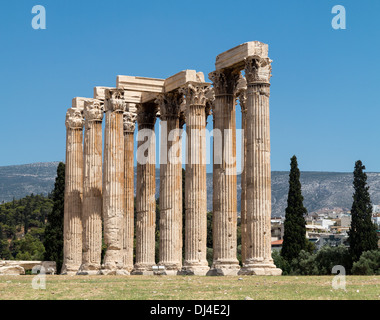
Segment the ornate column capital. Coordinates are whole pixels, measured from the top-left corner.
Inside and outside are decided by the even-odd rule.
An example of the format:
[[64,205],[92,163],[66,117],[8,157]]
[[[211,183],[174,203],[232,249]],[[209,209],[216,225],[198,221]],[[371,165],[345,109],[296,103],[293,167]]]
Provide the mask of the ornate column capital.
[[132,133],[133,134],[135,130],[137,117],[137,108],[135,103],[127,103],[126,106],[125,110],[123,114],[123,122],[124,134],[128,133]]
[[207,119],[212,113],[212,111],[215,107],[215,90],[214,88],[210,88],[210,89],[206,95],[207,98],[205,111],[206,119],[206,125],[207,123]]
[[198,84],[194,82],[190,82],[183,86],[180,90],[180,91],[185,97],[187,106],[193,105],[206,106],[207,99],[207,95],[210,90],[211,89],[209,84]]
[[104,114],[104,109],[103,102],[99,100],[95,99],[89,99],[84,102],[84,110],[83,112],[85,120],[86,125],[90,122],[102,122]]
[[105,112],[109,111],[114,112],[124,112],[124,111],[126,107],[126,102],[124,99],[124,89],[118,89],[114,88],[112,89],[106,89],[105,92],[105,99],[104,106]]
[[161,120],[165,120],[169,118],[174,118],[176,119],[180,117],[180,108],[183,101],[183,95],[180,91],[176,90],[177,91],[159,94],[155,102],[159,107],[160,109],[160,116]]
[[153,128],[155,124],[157,115],[158,108],[156,104],[150,103],[146,103],[142,104],[138,104],[136,105],[137,109],[137,117],[136,117],[139,128],[140,129],[147,127],[149,128]]
[[136,112],[127,111],[123,113],[123,121],[124,133],[134,133],[136,124],[137,114]]
[[272,60],[268,58],[264,58],[257,56],[251,56],[246,58],[245,59],[245,75],[248,85],[257,84],[270,84],[270,79],[272,75],[271,72],[272,69],[271,64]]
[[82,110],[75,108],[70,108],[67,110],[66,117],[66,122],[65,120],[66,128],[69,129],[83,129],[84,121],[83,114]]
[[246,113],[247,111],[246,104],[247,96],[246,98],[247,82],[244,76],[239,81],[236,89],[235,96],[236,100],[239,99],[241,109],[242,113]]
[[236,87],[240,78],[241,78],[241,74],[239,70],[228,69],[224,69],[222,70],[218,70],[214,71],[209,74],[209,78],[213,83],[214,88],[215,92],[215,96],[224,95],[233,95],[236,89]]

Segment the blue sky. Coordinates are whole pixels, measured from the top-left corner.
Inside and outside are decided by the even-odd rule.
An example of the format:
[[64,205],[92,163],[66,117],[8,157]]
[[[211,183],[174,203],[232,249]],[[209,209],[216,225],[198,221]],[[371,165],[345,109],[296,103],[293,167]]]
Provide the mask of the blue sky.
[[[19,0],[15,1],[3,1],[0,11],[0,87],[2,115],[0,119],[0,166],[26,163],[65,160],[65,114],[75,96],[92,97],[94,86],[115,86],[117,74],[164,78],[186,69],[197,69],[206,75],[213,70],[216,55],[244,42],[256,40],[268,43],[273,70],[270,105],[271,109],[271,130],[272,170],[289,170],[290,157],[296,153],[301,171],[352,171],[356,160],[361,159],[369,171],[380,171],[380,25],[380,1],[311,0],[305,1],[220,1],[96,1],[55,1]],[[334,30],[331,25],[333,5],[345,5],[347,17],[347,30]],[[33,5],[42,5],[46,8],[47,30],[35,30],[30,26],[33,16],[31,12]],[[241,119],[238,111],[237,121],[239,129]]]

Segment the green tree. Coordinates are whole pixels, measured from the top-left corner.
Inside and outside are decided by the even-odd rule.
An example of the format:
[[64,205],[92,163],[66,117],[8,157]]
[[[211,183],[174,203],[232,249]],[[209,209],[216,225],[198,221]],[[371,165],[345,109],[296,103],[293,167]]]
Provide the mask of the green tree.
[[3,231],[3,226],[0,222],[0,259],[8,260],[11,258],[11,254],[9,248],[8,242],[5,235]]
[[43,260],[45,251],[44,246],[40,240],[34,237],[28,232],[23,239],[17,240],[12,241],[12,253],[16,260]]
[[284,239],[281,254],[282,257],[289,262],[298,257],[300,252],[307,249],[306,228],[306,224],[304,216],[307,212],[307,210],[303,205],[303,198],[301,190],[300,175],[296,156],[291,157],[291,167],[289,177],[289,187],[287,203],[284,225]]
[[57,266],[57,271],[58,273],[61,269],[63,261],[63,234],[64,212],[64,203],[65,181],[65,163],[60,162],[57,169],[57,176],[55,180],[55,184],[54,188],[52,192],[53,208],[51,212],[47,217],[47,225],[45,231],[44,238],[44,242],[45,250],[44,259],[48,261],[55,261]]
[[358,261],[363,252],[377,249],[377,236],[375,226],[371,221],[372,215],[372,206],[369,193],[369,186],[367,186],[367,176],[364,171],[365,167],[359,159],[355,164],[353,185],[354,187],[353,202],[351,210],[351,217],[352,217],[350,229],[348,232],[348,240],[350,247],[350,252],[353,263],[354,262]]
[[369,251],[363,252],[363,253],[358,261],[353,264],[352,273],[352,274],[357,275],[380,275],[380,250],[371,250],[373,251]]

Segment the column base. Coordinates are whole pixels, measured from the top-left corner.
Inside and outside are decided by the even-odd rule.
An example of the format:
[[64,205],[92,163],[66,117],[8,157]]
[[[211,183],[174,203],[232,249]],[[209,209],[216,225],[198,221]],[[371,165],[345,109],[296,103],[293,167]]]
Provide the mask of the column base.
[[77,272],[75,271],[69,271],[65,270],[61,272],[60,275],[64,275],[73,276],[77,275]]
[[238,261],[234,262],[227,263],[223,262],[223,263],[218,262],[214,262],[210,270],[207,274],[207,276],[237,276],[240,270],[240,267]]
[[154,275],[153,268],[153,266],[156,264],[136,264],[134,268],[131,273],[133,275]]
[[131,273],[124,269],[102,269],[97,273],[100,275],[111,275],[126,276],[131,275],[129,274]]
[[190,275],[201,276],[205,276],[210,269],[207,264],[205,265],[184,265],[180,271],[178,271],[178,275]]
[[62,267],[61,275],[68,275],[73,276],[71,275],[76,275],[80,267],[80,265],[77,265],[67,264]]
[[241,275],[250,275],[269,276],[278,276],[282,275],[282,270],[278,268],[272,263],[251,263],[249,264],[244,264],[238,274]]
[[180,263],[162,262],[159,262],[158,264],[159,268],[160,266],[166,268],[163,270],[159,270],[159,272],[157,272],[157,275],[177,275],[179,271],[181,271],[182,266],[181,265]]
[[101,269],[99,274],[106,275],[129,275],[129,272],[125,271],[125,269],[122,258],[122,251],[119,249],[107,249],[104,259],[104,263],[102,264]]
[[100,264],[82,264],[77,273],[75,274],[80,275],[98,275],[101,268]]

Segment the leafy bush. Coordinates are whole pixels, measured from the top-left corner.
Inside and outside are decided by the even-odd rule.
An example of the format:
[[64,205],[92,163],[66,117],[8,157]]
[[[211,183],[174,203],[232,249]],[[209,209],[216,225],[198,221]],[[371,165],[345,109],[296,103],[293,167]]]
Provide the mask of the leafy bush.
[[39,239],[34,237],[28,232],[23,239],[17,240],[12,241],[11,246],[11,251],[13,256],[17,260],[44,260],[44,255],[45,249],[42,243]]
[[316,256],[315,254],[312,254],[303,250],[302,249],[297,258],[293,259],[291,263],[290,264],[290,270],[289,274],[292,275],[318,275],[319,273],[318,269],[315,264]]
[[359,260],[353,264],[352,270],[352,274],[359,275],[380,275],[380,250],[374,250],[370,251],[367,251],[362,253]]
[[331,247],[326,245],[321,248],[316,254],[315,261],[315,265],[318,271],[318,275],[331,275],[332,270],[335,265],[340,265],[344,267],[348,273],[351,268],[351,259],[349,251],[346,247],[342,245],[335,247]]
[[276,266],[283,270],[283,275],[331,275],[332,270],[335,265],[342,265],[348,272],[351,268],[351,258],[348,249],[343,246],[334,247],[324,246],[316,253],[312,253],[302,250],[299,254],[297,258],[295,258],[289,263],[276,251],[272,253],[272,257]]
[[289,275],[291,270],[290,269],[290,264],[281,256],[280,251],[275,250],[275,251],[272,252],[272,258],[276,267],[281,269],[283,275]]

